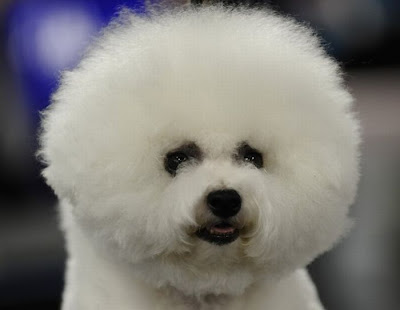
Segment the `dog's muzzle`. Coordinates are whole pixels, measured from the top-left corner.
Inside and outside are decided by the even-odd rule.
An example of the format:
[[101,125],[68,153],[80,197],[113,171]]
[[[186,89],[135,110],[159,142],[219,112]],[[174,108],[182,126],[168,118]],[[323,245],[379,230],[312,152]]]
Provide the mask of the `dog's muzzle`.
[[236,240],[239,236],[239,229],[233,225],[229,219],[238,214],[241,208],[241,197],[237,191],[232,189],[225,189],[211,192],[207,195],[207,207],[212,213],[220,219],[213,223],[200,228],[195,234],[200,238],[208,242],[219,245],[223,245],[228,244]]

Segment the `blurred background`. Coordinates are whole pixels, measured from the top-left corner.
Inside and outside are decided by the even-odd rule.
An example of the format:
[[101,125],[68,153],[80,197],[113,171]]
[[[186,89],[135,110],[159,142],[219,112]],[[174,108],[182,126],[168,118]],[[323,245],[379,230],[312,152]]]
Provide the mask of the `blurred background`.
[[[156,4],[157,0],[0,0],[0,309],[58,309],[62,292],[65,255],[62,236],[58,230],[56,200],[53,194],[40,177],[40,167],[33,155],[37,146],[38,112],[48,105],[50,93],[56,88],[59,75],[63,69],[73,67],[79,60],[86,46],[122,5],[132,8],[139,14],[144,14],[148,4]],[[311,264],[309,269],[318,287],[322,301],[328,310],[400,310],[400,58],[400,0],[278,0],[274,1],[244,1],[251,6],[268,6],[312,25],[325,41],[328,52],[340,62],[345,71],[348,85],[357,100],[355,109],[359,114],[364,130],[362,176],[358,198],[351,212],[356,222],[353,232],[343,243]],[[164,0],[181,5],[187,0]],[[225,1],[235,5],[241,1]]]

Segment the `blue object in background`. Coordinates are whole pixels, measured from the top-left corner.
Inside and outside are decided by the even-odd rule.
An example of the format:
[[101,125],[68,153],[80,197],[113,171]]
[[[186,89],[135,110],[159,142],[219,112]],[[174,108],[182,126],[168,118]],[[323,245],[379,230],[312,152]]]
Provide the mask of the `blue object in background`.
[[23,97],[31,112],[35,124],[37,124],[39,112],[48,105],[51,92],[55,90],[60,73],[64,70],[75,66],[78,62],[87,46],[103,26],[105,26],[121,7],[127,7],[139,14],[145,13],[144,0],[81,0],[22,0],[15,3],[10,13],[8,26],[9,40],[9,52],[20,84]]

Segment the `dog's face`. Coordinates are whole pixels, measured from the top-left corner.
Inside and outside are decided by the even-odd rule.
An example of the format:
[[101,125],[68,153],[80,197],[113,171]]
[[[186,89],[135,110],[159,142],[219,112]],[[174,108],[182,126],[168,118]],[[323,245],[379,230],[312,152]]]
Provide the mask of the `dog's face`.
[[[358,176],[358,136],[357,125],[348,109],[352,99],[342,87],[334,64],[323,56],[307,31],[297,29],[300,42],[310,40],[309,50],[295,41],[282,39],[291,26],[275,16],[249,15],[243,20],[241,13],[223,12],[218,9],[165,18],[163,27],[145,21],[138,29],[130,30],[129,25],[105,37],[101,43],[102,48],[94,49],[78,70],[66,74],[45,119],[42,140],[42,154],[48,165],[43,173],[60,198],[70,201],[74,218],[95,245],[100,245],[113,255],[135,265],[146,280],[155,285],[170,285],[189,293],[239,293],[259,276],[278,275],[303,265],[332,246],[348,227],[347,211],[354,198]],[[251,30],[259,28],[261,22],[278,26],[269,38]],[[201,18],[211,20],[213,29],[194,27]],[[232,43],[226,30],[237,27]],[[197,33],[194,43],[187,39],[191,30]],[[213,46],[224,39],[224,46]],[[140,47],[134,51],[131,41]]]

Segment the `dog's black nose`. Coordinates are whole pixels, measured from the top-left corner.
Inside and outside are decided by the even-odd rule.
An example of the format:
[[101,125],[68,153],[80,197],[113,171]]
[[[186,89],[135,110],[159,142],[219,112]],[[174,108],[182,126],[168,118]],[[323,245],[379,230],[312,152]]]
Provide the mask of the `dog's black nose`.
[[241,197],[238,192],[232,189],[224,189],[226,190],[221,190],[210,192],[207,197],[207,204],[212,213],[217,216],[223,218],[227,218],[231,217],[235,215],[240,211],[241,205]]

